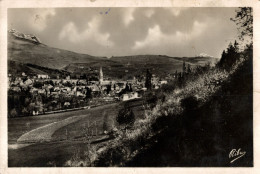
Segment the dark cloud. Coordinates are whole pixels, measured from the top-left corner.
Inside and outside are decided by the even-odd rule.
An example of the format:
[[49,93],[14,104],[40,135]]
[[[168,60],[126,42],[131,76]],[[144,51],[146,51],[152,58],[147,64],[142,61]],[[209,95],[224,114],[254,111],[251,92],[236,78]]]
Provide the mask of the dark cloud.
[[202,52],[218,57],[229,42],[237,38],[237,32],[235,24],[229,19],[235,15],[235,8],[56,8],[54,9],[8,9],[8,28],[13,28],[25,33],[32,33],[38,36],[45,43],[51,46],[88,54],[102,56],[122,55],[145,54],[166,54],[172,56],[193,56]]

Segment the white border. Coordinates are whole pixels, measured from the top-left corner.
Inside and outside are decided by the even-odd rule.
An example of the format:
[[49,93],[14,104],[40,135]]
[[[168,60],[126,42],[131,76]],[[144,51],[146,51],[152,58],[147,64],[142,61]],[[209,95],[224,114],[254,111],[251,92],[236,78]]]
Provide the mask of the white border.
[[[138,173],[177,173],[205,173],[209,174],[214,173],[233,173],[260,173],[260,159],[259,161],[260,153],[259,149],[260,145],[260,120],[259,116],[260,108],[260,103],[258,100],[260,97],[260,77],[259,79],[260,66],[260,0],[185,0],[187,1],[179,0],[114,0],[54,0],[0,0],[0,61],[1,59],[0,66],[0,120],[0,174],[7,173],[37,173],[41,174],[52,173],[106,173],[122,173],[126,174],[129,173],[133,174]],[[253,7],[254,17],[254,75],[254,167],[244,168],[241,167],[237,168],[179,168],[121,168],[8,168],[7,163],[7,105],[7,40],[6,33],[7,35],[7,8],[29,8],[36,7],[40,8],[63,7],[239,7],[242,6],[249,6]]]

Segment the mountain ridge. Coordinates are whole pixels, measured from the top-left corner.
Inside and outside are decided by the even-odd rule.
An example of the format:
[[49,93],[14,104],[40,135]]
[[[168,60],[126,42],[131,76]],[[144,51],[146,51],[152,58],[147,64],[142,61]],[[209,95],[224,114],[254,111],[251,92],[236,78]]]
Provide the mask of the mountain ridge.
[[114,56],[110,58],[104,57],[98,57],[57,48],[50,47],[41,42],[39,38],[33,35],[29,34],[23,34],[15,30],[9,30],[8,35],[8,60],[19,62],[25,64],[34,64],[41,67],[44,67],[53,69],[64,70],[71,73],[88,73],[87,68],[98,69],[100,67],[104,67],[104,72],[110,77],[118,76],[118,74],[122,73],[122,76],[126,76],[129,74],[134,75],[142,73],[146,71],[146,69],[150,69],[156,73],[163,75],[177,71],[181,71],[182,65],[184,61],[192,67],[198,66],[198,65],[202,66],[208,63],[214,65],[217,59],[210,57],[172,57],[165,55],[141,55],[119,56]]

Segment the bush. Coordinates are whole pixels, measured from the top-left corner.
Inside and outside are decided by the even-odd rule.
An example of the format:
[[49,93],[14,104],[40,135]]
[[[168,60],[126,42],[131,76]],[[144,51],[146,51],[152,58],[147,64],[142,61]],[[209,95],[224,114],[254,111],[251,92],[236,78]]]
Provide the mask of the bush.
[[132,127],[133,123],[134,125],[135,120],[135,116],[132,110],[129,106],[125,105],[123,109],[120,110],[116,119],[119,124],[119,125],[123,126],[122,125],[126,127],[124,128],[131,127]]

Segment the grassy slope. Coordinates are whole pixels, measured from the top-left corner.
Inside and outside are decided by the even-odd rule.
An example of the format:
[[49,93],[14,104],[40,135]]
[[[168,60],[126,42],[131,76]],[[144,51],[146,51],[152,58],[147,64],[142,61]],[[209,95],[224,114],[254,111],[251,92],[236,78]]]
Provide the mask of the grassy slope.
[[[173,117],[162,117],[158,124],[161,127],[167,127],[169,128],[154,138],[153,141],[158,141],[158,143],[152,145],[152,147],[136,156],[136,157],[126,164],[126,166],[179,166],[177,167],[186,166],[205,166],[253,166],[253,116],[252,75],[251,62],[248,62],[231,77],[230,81],[225,82],[220,90],[205,104],[199,108],[192,109],[185,112],[177,119]],[[242,151],[246,151],[246,155],[238,160],[231,164],[228,155],[232,149],[239,149],[240,147]]]
[[[252,62],[241,58],[231,70],[229,73],[215,69],[201,75],[193,81],[188,82],[186,86],[181,90],[177,89],[172,93],[167,95],[165,102],[158,104],[152,111],[148,111],[146,118],[135,123],[133,130],[131,130],[122,138],[120,136],[102,151],[97,152],[97,156],[94,162],[94,166],[134,166],[141,167],[164,166],[253,166],[253,144],[252,93]],[[231,164],[228,156],[231,150],[240,148],[247,153],[244,157]],[[213,88],[208,85],[211,80],[221,80],[220,84]]]

